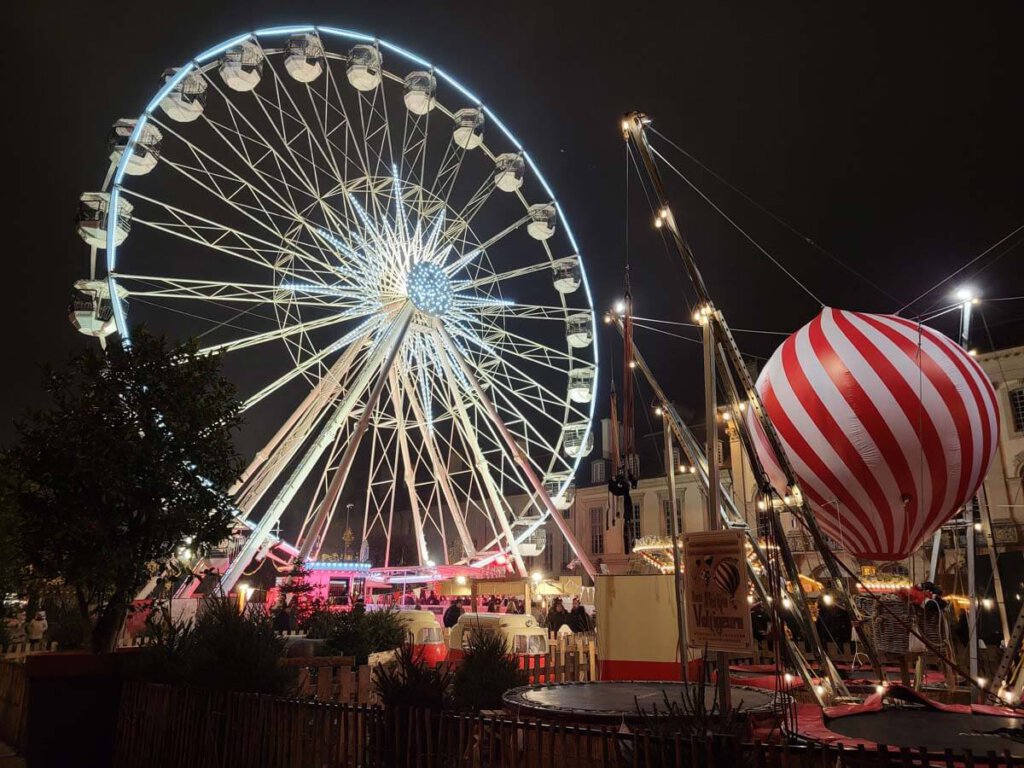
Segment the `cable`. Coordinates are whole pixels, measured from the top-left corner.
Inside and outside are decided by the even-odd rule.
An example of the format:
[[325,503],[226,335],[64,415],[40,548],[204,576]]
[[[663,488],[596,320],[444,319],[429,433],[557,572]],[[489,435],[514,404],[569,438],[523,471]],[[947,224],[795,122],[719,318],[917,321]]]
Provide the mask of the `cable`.
[[[652,318],[640,317],[634,317],[634,321],[648,322],[697,328],[702,327],[696,324],[685,322],[664,320]],[[790,336],[792,332],[780,332],[764,330],[736,328],[730,326],[730,332],[742,332],[782,336]]]
[[699,160],[670,139],[662,134],[652,127],[648,126],[648,130],[662,139],[707,173],[736,193],[749,203],[810,246],[871,286],[888,298],[897,303],[901,300],[886,291],[880,286],[844,262],[836,256],[762,205]]
[[[964,265],[937,283],[907,304],[897,310],[894,314],[899,315],[906,309],[914,304],[922,298],[949,281],[1008,240],[1020,232],[1024,230],[1024,225],[1021,225],[1008,234],[991,246],[987,248]],[[1000,257],[1006,253],[1004,252]]]
[[678,176],[711,207],[751,244],[783,272],[798,286],[823,308],[827,305],[819,298],[787,269],[749,234],[741,227],[680,171],[667,160],[662,154],[652,147],[651,152],[656,156],[671,170]]

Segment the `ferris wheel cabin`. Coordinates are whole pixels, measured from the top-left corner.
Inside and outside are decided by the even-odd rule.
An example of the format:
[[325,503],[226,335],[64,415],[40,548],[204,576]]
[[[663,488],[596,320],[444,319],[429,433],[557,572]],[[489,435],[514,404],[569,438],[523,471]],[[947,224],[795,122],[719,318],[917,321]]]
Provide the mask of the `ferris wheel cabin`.
[[324,50],[322,42],[316,35],[308,34],[292,36],[287,43],[284,64],[286,70],[296,81],[304,83],[314,82],[324,71]]
[[[69,308],[69,320],[80,333],[92,337],[104,339],[116,330],[108,283],[104,280],[80,280],[75,282],[73,295]],[[123,298],[125,292],[119,286],[119,295]]]
[[374,89],[382,82],[382,54],[375,45],[357,45],[349,50],[349,62],[347,68],[347,77],[351,85],[358,90],[366,92]]
[[[169,118],[177,122],[186,123],[196,121],[204,111],[208,86],[206,79],[200,73],[191,72],[175,85],[160,102],[160,107]],[[177,68],[172,68],[164,71],[163,78],[165,83],[173,79],[177,72]]]
[[454,116],[454,126],[453,139],[457,145],[464,149],[469,150],[476,148],[482,143],[485,118],[481,109],[475,108],[464,108],[456,112]]
[[595,368],[593,367],[570,369],[569,377],[568,394],[571,401],[579,403],[588,403],[592,400],[593,392],[593,385],[595,378]]
[[495,160],[496,165],[494,179],[496,187],[500,190],[506,192],[514,192],[522,187],[524,179],[525,163],[521,155],[516,153],[505,153],[498,156]]
[[[110,194],[103,192],[86,192],[81,195],[76,222],[76,228],[78,233],[86,243],[92,247],[103,249],[107,247],[108,230],[111,225],[109,218]],[[117,212],[113,222],[114,232],[114,244],[121,245],[129,235],[133,206],[124,199],[119,199]]]
[[574,348],[584,348],[590,345],[593,337],[592,332],[591,318],[588,314],[582,313],[577,313],[570,316],[566,322],[566,338],[569,345]]
[[575,498],[575,484],[570,475],[564,473],[549,475],[544,480],[544,487],[555,507],[560,510],[565,510],[570,508]]
[[253,41],[246,41],[231,48],[224,54],[219,67],[219,74],[224,83],[234,91],[243,92],[252,91],[259,83],[262,76],[264,61],[264,53],[258,44]]
[[593,450],[594,442],[594,437],[588,421],[581,421],[566,425],[563,435],[563,449],[566,455],[572,458],[588,455]]
[[551,238],[555,233],[557,217],[557,211],[553,204],[532,204],[528,211],[530,221],[527,226],[527,230],[530,236],[538,240],[546,240]]
[[560,294],[570,294],[575,292],[581,284],[581,273],[577,254],[564,260],[553,268],[553,286]]
[[407,109],[417,115],[424,115],[434,108],[435,104],[436,79],[432,73],[424,71],[415,71],[406,76],[404,83],[404,92],[403,99]]
[[[148,122],[143,126],[137,139],[132,148],[131,154],[125,165],[124,172],[129,175],[138,176],[145,175],[155,167],[159,158],[159,153],[162,134],[157,127]],[[109,156],[112,163],[118,165],[137,124],[136,119],[120,119],[114,125],[108,140]]]

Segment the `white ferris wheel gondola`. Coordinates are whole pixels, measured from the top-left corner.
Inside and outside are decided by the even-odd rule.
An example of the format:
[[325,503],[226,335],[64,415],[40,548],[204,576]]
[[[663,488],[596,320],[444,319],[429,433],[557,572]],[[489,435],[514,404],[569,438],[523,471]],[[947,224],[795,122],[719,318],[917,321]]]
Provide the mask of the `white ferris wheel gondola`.
[[435,105],[435,94],[437,85],[436,78],[431,72],[423,71],[414,71],[404,78],[404,93],[403,100],[408,110],[417,115],[426,115]]
[[525,163],[520,153],[505,153],[495,158],[495,172],[494,176],[496,187],[505,192],[514,192],[520,189],[524,183]]
[[[341,498],[354,500],[363,511],[362,542],[384,536],[384,565],[393,565],[391,509],[411,518],[416,563],[449,561],[447,544],[458,539],[462,552],[451,561],[484,566],[502,552],[523,572],[522,558],[544,549],[544,521],[571,498],[578,460],[590,450],[597,359],[593,306],[577,245],[543,175],[502,122],[459,83],[401,47],[330,27],[289,27],[244,34],[200,54],[183,68],[166,71],[164,85],[137,121],[121,121],[109,182],[100,192],[84,194],[78,232],[94,249],[106,247],[105,272],[79,284],[71,320],[81,332],[102,338],[116,329],[127,341],[126,308],[152,327],[174,332],[187,317],[186,334],[203,338],[202,353],[224,353],[226,362],[248,372],[239,388],[249,420],[279,411],[291,397],[291,411],[231,491],[248,534],[222,576],[227,589],[250,564],[274,547],[280,520],[306,497],[300,528],[281,543],[292,558],[313,556],[321,549]],[[383,70],[382,48],[411,65],[405,73]],[[348,42],[338,52],[324,42],[332,39]],[[566,335],[553,334],[551,320],[561,323]],[[484,122],[495,127],[485,144]]]
[[176,68],[165,70],[163,77],[165,84],[172,86],[165,90],[159,104],[167,116],[176,122],[185,123],[196,121],[204,111],[208,87],[207,79],[201,74],[187,69],[183,71]]
[[311,83],[323,74],[324,49],[321,40],[314,34],[301,34],[289,38],[286,48],[287,51],[284,62],[286,70],[296,80],[303,83]]
[[147,123],[143,125],[135,142],[131,141],[137,123],[136,119],[121,119],[114,124],[108,141],[109,157],[112,164],[118,165],[125,150],[130,142],[132,146],[129,158],[124,167],[125,173],[129,175],[143,175],[150,172],[157,165],[162,134],[154,125]]
[[575,292],[580,287],[581,281],[581,273],[579,263],[578,256],[574,255],[555,265],[553,269],[553,286],[560,294],[570,294]]
[[228,87],[237,92],[248,92],[254,90],[261,80],[263,71],[264,54],[261,48],[255,41],[246,40],[226,51],[219,66],[219,73],[222,80]]

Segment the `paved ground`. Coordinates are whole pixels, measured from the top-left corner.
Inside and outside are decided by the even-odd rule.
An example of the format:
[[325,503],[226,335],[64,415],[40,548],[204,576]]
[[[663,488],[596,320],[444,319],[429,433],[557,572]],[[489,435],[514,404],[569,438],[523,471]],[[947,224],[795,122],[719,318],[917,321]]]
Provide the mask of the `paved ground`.
[[0,741],[0,768],[23,768],[26,764],[24,759],[16,754],[6,743]]

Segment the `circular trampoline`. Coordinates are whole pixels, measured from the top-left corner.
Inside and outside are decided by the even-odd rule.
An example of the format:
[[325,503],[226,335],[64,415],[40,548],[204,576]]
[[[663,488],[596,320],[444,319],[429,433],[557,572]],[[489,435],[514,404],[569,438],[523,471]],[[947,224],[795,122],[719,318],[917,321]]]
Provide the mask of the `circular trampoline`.
[[873,748],[879,745],[917,749],[924,748],[930,753],[941,753],[948,749],[957,754],[970,750],[975,754],[1008,752],[1016,757],[1024,757],[1024,713],[1007,708],[981,705],[950,705],[936,702],[911,689],[892,684],[884,693],[869,697],[863,704],[822,708],[805,704],[798,708],[798,735],[806,740],[836,746]]
[[[515,715],[541,719],[570,720],[577,722],[616,724],[639,719],[638,708],[648,713],[654,710],[666,712],[665,700],[681,702],[684,692],[697,684],[666,681],[595,681],[520,687],[507,691],[503,698],[504,708]],[[789,698],[784,695],[760,689],[733,685],[731,687],[733,707],[749,714],[769,713],[780,705],[789,703]],[[713,683],[704,686],[704,704],[709,709],[714,705],[717,689]]]

